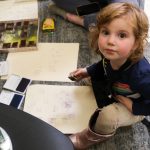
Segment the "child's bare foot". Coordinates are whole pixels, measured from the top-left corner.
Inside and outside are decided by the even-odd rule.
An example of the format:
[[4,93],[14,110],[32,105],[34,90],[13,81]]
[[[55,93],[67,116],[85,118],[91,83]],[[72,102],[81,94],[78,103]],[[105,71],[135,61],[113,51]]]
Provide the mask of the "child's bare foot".
[[51,4],[47,7],[49,7],[49,11],[54,14],[58,15],[71,22],[78,25],[83,26],[84,25],[84,21],[83,18],[74,14],[69,13],[62,9],[58,7],[54,4]]
[[71,22],[78,25],[83,26],[84,26],[84,21],[83,17],[78,16],[70,13],[66,13],[66,19]]

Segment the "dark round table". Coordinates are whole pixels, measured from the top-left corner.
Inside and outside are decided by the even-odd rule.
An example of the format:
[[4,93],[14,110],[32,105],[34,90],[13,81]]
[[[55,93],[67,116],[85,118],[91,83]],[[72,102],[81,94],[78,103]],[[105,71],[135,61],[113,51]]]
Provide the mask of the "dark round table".
[[13,150],[74,150],[73,145],[70,139],[65,135],[64,134],[45,122],[27,113],[12,107],[0,103],[0,126],[6,130],[6,131],[9,135],[11,139],[13,147]]

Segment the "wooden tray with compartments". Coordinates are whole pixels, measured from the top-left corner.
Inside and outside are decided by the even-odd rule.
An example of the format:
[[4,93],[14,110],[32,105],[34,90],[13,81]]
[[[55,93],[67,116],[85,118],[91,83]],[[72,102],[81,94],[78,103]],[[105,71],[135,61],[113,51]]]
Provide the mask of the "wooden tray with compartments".
[[0,22],[0,51],[7,52],[15,52],[24,51],[37,50],[38,34],[38,19],[28,19],[30,20],[26,20],[8,21]]

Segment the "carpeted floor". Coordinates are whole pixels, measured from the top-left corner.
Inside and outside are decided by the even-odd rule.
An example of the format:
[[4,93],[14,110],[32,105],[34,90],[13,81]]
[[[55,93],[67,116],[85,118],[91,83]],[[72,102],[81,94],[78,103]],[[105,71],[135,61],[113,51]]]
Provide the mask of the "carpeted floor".
[[[91,64],[99,59],[100,59],[94,52],[89,49],[88,44],[88,40],[87,36],[88,34],[86,30],[80,27],[66,21],[58,16],[51,14],[50,13],[48,9],[47,4],[51,2],[51,0],[39,0],[38,4],[39,10],[39,18],[40,22],[39,31],[39,42],[50,42],[62,43],[60,42],[69,43],[80,43],[79,55],[78,62],[78,67],[86,66],[87,65]],[[100,144],[98,144],[90,148],[89,150],[150,150],[150,135],[149,137],[150,132],[146,126],[141,123],[137,123],[139,124],[134,125],[131,127],[126,127],[118,129],[116,133],[112,138],[107,141]],[[55,18],[55,22],[56,28],[54,33],[41,32],[41,26],[43,19],[49,17]],[[6,59],[7,55],[7,54],[0,53],[0,59],[1,61]],[[145,52],[145,54],[150,60],[150,52],[148,48],[147,48]],[[45,84],[65,84],[67,85],[71,83],[68,83],[48,82]],[[0,84],[0,89],[5,81],[1,81]],[[39,83],[39,81],[34,81],[33,84],[35,83]],[[45,82],[40,81],[41,85],[42,83],[44,84]],[[84,83],[78,83],[82,85]],[[66,56],[67,58],[67,53]],[[77,85],[79,84],[74,84]]]
[[[86,30],[65,20],[58,16],[51,14],[50,13],[47,7],[48,3],[52,0],[48,0],[46,1],[39,1],[39,16],[41,24],[43,20],[43,19],[47,17],[51,17],[55,19],[56,27],[56,29],[54,33],[44,33],[40,30],[39,42],[55,42],[76,43],[80,43],[79,57],[78,60],[78,67],[85,66],[90,64],[98,60],[99,59],[96,54],[89,49],[88,44],[88,40],[87,36],[88,34]],[[114,137],[103,143],[95,145],[88,150],[111,150],[109,149],[116,150],[149,150],[150,148],[150,138],[148,129],[143,123],[139,123],[130,127],[126,127],[118,129],[117,132]],[[145,53],[148,58],[150,58],[150,52],[148,52],[148,48]],[[66,56],[67,58],[67,53]]]

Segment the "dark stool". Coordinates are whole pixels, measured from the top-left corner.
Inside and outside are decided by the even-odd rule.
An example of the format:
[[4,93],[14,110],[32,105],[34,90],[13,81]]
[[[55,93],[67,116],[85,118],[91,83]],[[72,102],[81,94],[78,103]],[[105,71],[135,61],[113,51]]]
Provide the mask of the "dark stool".
[[27,113],[7,105],[1,104],[0,105],[0,126],[5,129],[9,136],[10,136],[13,146],[13,150],[74,150],[71,140],[65,135],[53,127],[41,120]]

